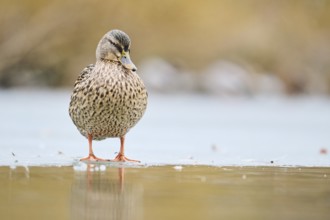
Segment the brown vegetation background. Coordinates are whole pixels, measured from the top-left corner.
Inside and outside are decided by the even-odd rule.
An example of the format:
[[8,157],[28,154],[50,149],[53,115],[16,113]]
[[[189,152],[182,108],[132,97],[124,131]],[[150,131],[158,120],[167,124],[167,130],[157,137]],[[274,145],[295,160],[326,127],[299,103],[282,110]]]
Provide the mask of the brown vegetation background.
[[2,0],[0,4],[0,87],[25,86],[71,86],[83,67],[95,61],[95,49],[99,40],[108,30],[116,28],[124,30],[132,38],[132,59],[138,66],[142,61],[152,57],[160,57],[180,68],[203,74],[203,69],[218,60],[227,60],[237,63],[252,72],[273,74],[282,80],[288,93],[299,93],[308,91],[312,86],[316,93],[330,94],[330,1],[324,0],[210,0],[200,1],[184,0],[150,1],[146,0],[132,1],[113,0],[109,1],[93,0],[68,1],[62,0]]

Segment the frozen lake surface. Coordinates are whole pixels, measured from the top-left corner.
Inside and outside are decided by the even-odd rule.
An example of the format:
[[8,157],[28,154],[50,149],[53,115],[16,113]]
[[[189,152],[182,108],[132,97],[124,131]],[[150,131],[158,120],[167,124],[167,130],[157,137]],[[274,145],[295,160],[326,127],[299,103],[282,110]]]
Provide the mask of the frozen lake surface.
[[[220,98],[198,95],[163,95],[151,94],[147,111],[145,115],[138,125],[129,132],[126,139],[126,155],[130,158],[141,160],[141,165],[183,165],[248,166],[330,166],[330,99],[318,97],[274,98],[236,98],[232,99]],[[0,95],[0,150],[0,166],[54,166],[74,165],[79,167],[79,158],[87,156],[88,152],[87,140],[79,134],[68,115],[68,107],[70,96],[70,91],[49,91],[1,90]],[[112,159],[119,150],[119,139],[109,139],[94,142],[94,151],[97,156]]]

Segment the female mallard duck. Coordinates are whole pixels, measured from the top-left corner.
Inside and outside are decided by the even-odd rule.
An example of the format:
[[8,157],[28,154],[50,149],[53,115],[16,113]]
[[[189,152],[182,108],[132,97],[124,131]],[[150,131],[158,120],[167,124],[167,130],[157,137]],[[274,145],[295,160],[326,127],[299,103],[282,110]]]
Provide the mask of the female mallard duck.
[[132,62],[129,55],[130,51],[130,39],[127,34],[119,30],[112,30],[105,34],[98,44],[96,51],[96,63],[89,65],[83,69],[75,83],[69,108],[69,113],[72,120],[82,135],[88,138],[89,146],[89,156],[80,160],[95,161],[107,161],[97,157],[93,154],[92,144],[92,140],[100,140],[112,137],[119,137],[121,143],[119,152],[113,161],[137,161],[126,158],[124,154],[124,142],[126,133],[140,120],[146,110],[147,102],[147,91],[142,81],[136,72],[137,68]]

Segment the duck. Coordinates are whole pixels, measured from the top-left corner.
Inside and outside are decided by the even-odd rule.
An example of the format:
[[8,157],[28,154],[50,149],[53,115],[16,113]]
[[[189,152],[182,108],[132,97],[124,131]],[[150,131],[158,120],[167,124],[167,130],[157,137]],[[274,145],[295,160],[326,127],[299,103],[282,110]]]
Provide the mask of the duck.
[[[108,32],[102,37],[97,46],[96,51],[96,60],[95,64],[87,65],[80,73],[74,85],[69,106],[69,114],[74,124],[82,135],[88,139],[89,152],[88,156],[79,160],[84,161],[140,162],[140,161],[127,158],[124,153],[125,145],[125,136],[139,121],[145,113],[147,106],[148,94],[145,86],[142,80],[137,73],[137,69],[130,57],[130,51],[131,41],[129,37],[125,32],[115,29]],[[109,138],[120,138],[120,149],[116,157],[112,160],[96,157],[93,151],[92,140],[103,140]]]

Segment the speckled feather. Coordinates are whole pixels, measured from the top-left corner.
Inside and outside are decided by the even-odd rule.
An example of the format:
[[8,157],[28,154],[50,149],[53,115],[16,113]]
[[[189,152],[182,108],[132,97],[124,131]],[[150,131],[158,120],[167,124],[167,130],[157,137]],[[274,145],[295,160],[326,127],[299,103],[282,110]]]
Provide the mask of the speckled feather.
[[95,65],[88,65],[80,74],[74,86],[74,90],[71,99],[69,110],[69,114],[80,133],[86,137],[91,134],[94,140],[100,140],[111,137],[122,137],[140,120],[146,110],[148,94],[144,85],[137,73],[124,68],[119,62],[105,61],[97,61]]

